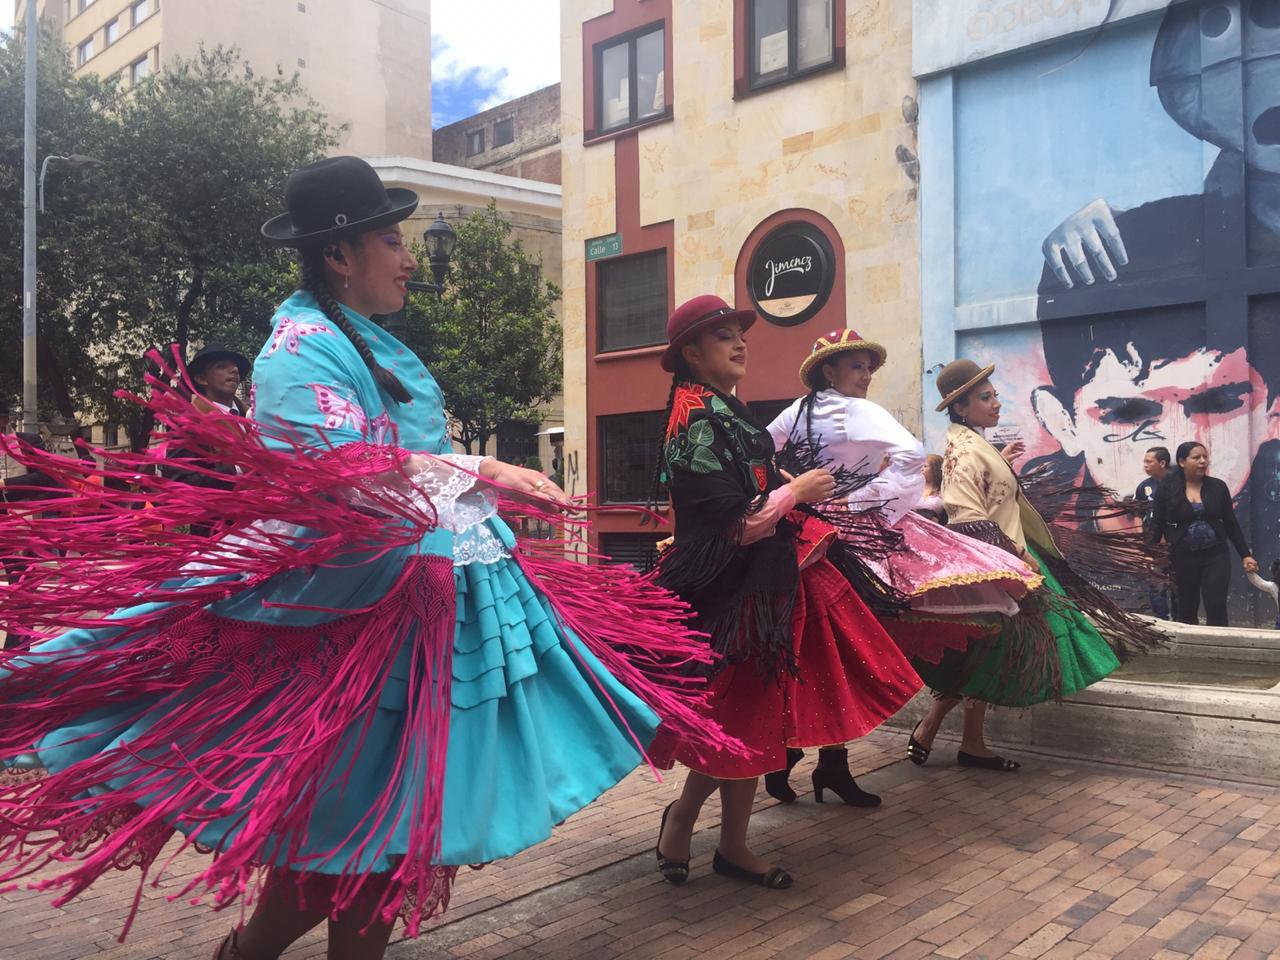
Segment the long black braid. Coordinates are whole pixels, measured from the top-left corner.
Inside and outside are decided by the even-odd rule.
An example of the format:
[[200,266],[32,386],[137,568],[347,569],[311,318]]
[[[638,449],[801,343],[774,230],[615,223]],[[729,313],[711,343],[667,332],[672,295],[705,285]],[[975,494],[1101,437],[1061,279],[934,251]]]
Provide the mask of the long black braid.
[[[666,430],[669,423],[677,389],[680,383],[693,378],[683,362],[679,358],[676,362],[676,369],[673,374],[669,393],[659,428],[654,469],[652,473],[647,505],[650,512],[656,508],[662,491],[666,464]],[[642,521],[642,525],[649,523],[650,516],[646,515]]]
[[351,322],[332,295],[326,279],[323,248],[315,246],[301,250],[301,287],[312,294],[328,319],[336,325],[353,344],[379,386],[399,403],[411,402],[411,395],[394,373],[377,363],[367,342]]

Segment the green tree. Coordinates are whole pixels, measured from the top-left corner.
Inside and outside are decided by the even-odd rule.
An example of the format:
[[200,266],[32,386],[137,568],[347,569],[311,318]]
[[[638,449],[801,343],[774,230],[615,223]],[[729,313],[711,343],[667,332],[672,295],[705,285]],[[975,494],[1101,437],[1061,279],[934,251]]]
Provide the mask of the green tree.
[[252,354],[268,332],[270,316],[293,270],[288,256],[267,246],[259,234],[260,223],[280,208],[286,179],[295,169],[324,155],[335,144],[337,133],[316,104],[306,98],[298,76],[257,76],[234,52],[220,48],[174,61],[120,101],[112,153],[115,176],[106,203],[114,205],[117,224],[123,227],[116,253],[120,272],[129,278],[128,289],[106,283],[96,303],[113,305],[123,327],[141,334],[121,339],[123,348],[112,360],[140,374],[139,355],[152,343],[176,343],[185,351],[190,340],[221,339]]
[[421,297],[411,301],[407,311],[409,343],[424,360],[442,389],[455,440],[467,450],[482,449],[502,424],[509,422],[538,422],[538,406],[552,399],[561,389],[563,368],[560,325],[552,308],[561,295],[558,287],[542,278],[540,263],[530,258],[493,202],[456,225],[458,239],[445,294],[440,298]]
[[[101,208],[93,201],[99,188],[97,169],[73,168],[54,162],[46,178],[47,208],[38,218],[38,279],[36,305],[40,334],[38,360],[41,406],[67,417],[74,415],[78,398],[93,391],[99,372],[88,348],[95,336],[93,316],[66,308],[83,298],[97,271]],[[0,35],[0,206],[7,212],[0,220],[0,339],[8,348],[0,351],[0,412],[14,404],[22,393],[23,179],[25,40],[21,33]],[[113,104],[117,94],[112,85],[91,76],[73,77],[68,53],[51,27],[41,29],[38,72],[37,157],[78,153],[102,158],[111,133]]]
[[[112,396],[116,387],[138,388],[144,370],[143,355],[153,345],[221,339],[252,354],[265,337],[274,305],[291,289],[294,269],[288,255],[270,248],[259,235],[260,223],[280,208],[285,181],[292,171],[330,151],[339,132],[305,94],[297,76],[257,76],[235,52],[221,48],[167,63],[164,71],[124,92],[111,81],[72,77],[66,51],[49,37],[41,50],[40,154],[82,152],[104,161],[93,170],[50,171],[47,213],[40,219],[40,315],[42,399],[68,417],[77,411],[118,421],[126,412]],[[22,42],[0,37],[0,202],[20,207],[22,176]],[[0,234],[0,270],[10,281],[0,297],[0,335],[9,343],[21,342],[21,225],[4,218]],[[6,350],[0,363],[0,397],[9,402],[20,392],[20,359]]]

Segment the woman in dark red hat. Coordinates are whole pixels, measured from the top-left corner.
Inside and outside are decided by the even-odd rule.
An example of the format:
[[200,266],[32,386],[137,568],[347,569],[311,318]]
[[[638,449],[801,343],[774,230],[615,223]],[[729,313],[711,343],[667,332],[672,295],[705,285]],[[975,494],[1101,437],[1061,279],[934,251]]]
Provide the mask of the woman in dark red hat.
[[[668,486],[676,520],[676,535],[659,562],[658,581],[691,605],[693,626],[707,634],[718,660],[710,675],[710,710],[723,729],[756,752],[751,756],[698,750],[668,741],[661,730],[651,752],[657,763],[679,761],[690,769],[681,796],[664,811],[657,849],[659,871],[674,884],[688,879],[690,839],[702,804],[717,789],[722,796],[722,821],[714,871],[778,890],[791,884],[790,875],[750,851],[746,833],[758,777],[784,766],[787,748],[839,744],[867,733],[907,702],[922,685],[913,670],[826,554],[840,547],[833,528],[795,510],[796,506],[824,501],[836,492],[835,478],[819,468],[793,478],[776,469],[772,439],[732,393],[746,374],[748,351],[744,334],[756,320],[753,312],[734,309],[710,294],[686,302],[671,315],[662,367],[673,374],[667,422],[653,487]],[[845,765],[837,792],[873,806],[879,799],[858,789]]]

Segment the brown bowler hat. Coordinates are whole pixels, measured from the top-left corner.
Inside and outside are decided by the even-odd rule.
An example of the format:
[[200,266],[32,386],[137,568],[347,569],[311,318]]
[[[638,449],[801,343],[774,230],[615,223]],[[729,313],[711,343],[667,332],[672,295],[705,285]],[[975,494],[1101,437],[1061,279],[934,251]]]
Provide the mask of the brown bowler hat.
[[936,377],[936,383],[942,399],[935,409],[939,412],[943,411],[952,403],[959,399],[970,390],[991,376],[995,370],[994,363],[981,368],[975,361],[961,358],[945,365]]

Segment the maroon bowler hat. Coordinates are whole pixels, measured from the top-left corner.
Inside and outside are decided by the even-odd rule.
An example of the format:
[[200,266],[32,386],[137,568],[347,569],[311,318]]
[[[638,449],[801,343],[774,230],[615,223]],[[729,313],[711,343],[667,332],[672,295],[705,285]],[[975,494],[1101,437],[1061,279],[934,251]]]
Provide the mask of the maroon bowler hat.
[[668,345],[661,358],[661,366],[665,371],[674,372],[676,359],[681,348],[692,340],[711,323],[735,320],[739,322],[744,333],[757,320],[754,310],[738,310],[731,307],[719,296],[708,294],[695,297],[680,305],[671,315],[667,324]]

